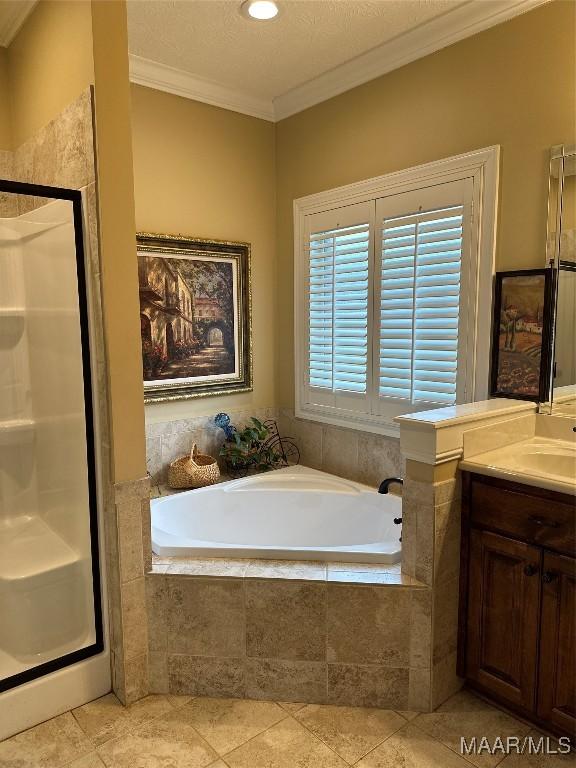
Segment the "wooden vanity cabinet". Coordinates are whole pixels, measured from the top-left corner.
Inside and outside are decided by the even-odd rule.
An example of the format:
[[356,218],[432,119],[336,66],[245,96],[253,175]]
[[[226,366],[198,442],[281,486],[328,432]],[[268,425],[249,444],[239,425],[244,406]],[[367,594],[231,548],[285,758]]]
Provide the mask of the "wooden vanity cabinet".
[[560,731],[574,734],[576,718],[576,561],[573,557],[568,557],[545,551],[543,561],[543,572],[541,602],[541,618],[538,698],[537,703],[537,714],[541,720],[551,724]]
[[576,500],[571,496],[471,473],[463,473],[462,525],[458,670],[470,686],[538,724],[560,735],[576,737]]

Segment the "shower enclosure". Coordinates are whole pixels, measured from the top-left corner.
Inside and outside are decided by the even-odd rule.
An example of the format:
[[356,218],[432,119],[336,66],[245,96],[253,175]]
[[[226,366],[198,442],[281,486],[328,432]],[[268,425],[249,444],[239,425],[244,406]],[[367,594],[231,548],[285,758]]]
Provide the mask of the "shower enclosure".
[[15,689],[71,666],[78,677],[75,684],[69,676],[67,685],[88,685],[80,663],[104,651],[104,635],[100,578],[95,451],[88,300],[86,279],[81,192],[0,180],[0,693],[0,710]]

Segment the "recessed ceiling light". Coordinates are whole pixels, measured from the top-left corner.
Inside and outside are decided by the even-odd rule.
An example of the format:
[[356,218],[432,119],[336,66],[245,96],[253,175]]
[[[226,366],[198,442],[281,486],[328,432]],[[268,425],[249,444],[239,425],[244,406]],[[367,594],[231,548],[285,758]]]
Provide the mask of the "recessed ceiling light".
[[277,4],[272,0],[246,0],[241,6],[241,11],[244,16],[258,20],[270,20],[276,17],[279,11]]

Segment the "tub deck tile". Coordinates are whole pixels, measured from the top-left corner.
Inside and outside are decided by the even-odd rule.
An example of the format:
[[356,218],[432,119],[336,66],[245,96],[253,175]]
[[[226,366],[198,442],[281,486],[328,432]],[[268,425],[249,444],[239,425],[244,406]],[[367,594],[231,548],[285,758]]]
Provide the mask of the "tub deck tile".
[[316,561],[271,560],[251,560],[249,563],[245,573],[246,578],[271,579],[291,579],[311,581],[325,581],[327,572],[326,562]]
[[402,571],[400,563],[390,564],[346,562],[327,562],[317,561],[222,558],[160,557],[153,554],[151,575],[184,576],[202,578],[240,578],[249,579],[339,583],[400,586],[405,587],[426,587],[422,582]]

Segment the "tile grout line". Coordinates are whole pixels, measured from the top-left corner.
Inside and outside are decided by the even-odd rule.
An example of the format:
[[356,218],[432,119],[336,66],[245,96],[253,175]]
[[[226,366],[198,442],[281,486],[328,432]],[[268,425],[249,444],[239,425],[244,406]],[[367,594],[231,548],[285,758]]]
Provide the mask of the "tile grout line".
[[[304,729],[314,740],[326,747],[339,759],[346,763],[348,763],[339,754],[315,734],[311,731],[293,715],[287,712],[286,711],[286,716],[272,725],[268,727],[258,734],[252,737],[242,744],[226,753],[221,759],[225,760],[225,757],[230,755],[238,749],[242,748],[247,744],[266,733],[272,729],[281,722],[284,722],[289,719],[294,721],[298,725]],[[227,766],[229,764],[225,761]]]
[[[190,696],[188,701],[178,706],[173,705],[168,699],[168,696],[174,694],[149,694],[149,696],[158,696],[164,698],[170,707],[170,710],[148,718],[132,727],[128,726],[119,733],[105,740],[100,744],[96,744],[93,738],[84,729],[74,713],[74,710],[68,710],[73,717],[75,722],[86,737],[93,745],[95,751],[108,742],[127,734],[132,733],[151,722],[159,719],[164,716],[169,712],[177,710],[194,699],[200,697]],[[107,696],[111,694],[115,696],[123,710],[129,709],[120,702],[117,696],[112,690]],[[74,708],[79,710],[87,704]],[[87,702],[88,705],[93,702]],[[93,701],[98,701],[98,698]]]
[[281,711],[285,713],[285,716],[248,739],[222,755],[220,755],[220,759],[224,761],[228,765],[226,758],[237,750],[242,748],[246,745],[269,731],[280,723],[285,721],[288,719],[295,719],[292,715],[281,707],[276,701],[271,700],[267,703],[275,703]]
[[[298,712],[302,712],[305,707],[296,713],[293,717],[301,725],[313,736],[314,736],[337,755],[342,760],[352,766],[356,765],[368,755],[393,735],[406,726],[409,721],[401,714],[395,710],[382,710],[379,708],[375,708],[381,711],[393,712],[401,717],[403,722],[396,729],[377,744],[358,759],[351,764],[323,739],[312,731],[307,725],[299,720],[297,716]],[[349,707],[343,706],[342,709],[348,708],[357,709],[365,709],[360,707]],[[314,706],[323,706],[321,705],[311,705]],[[327,705],[330,706],[339,706],[337,705]]]
[[[105,741],[96,747],[96,753],[104,764],[104,760],[99,751],[102,747],[111,742],[129,735],[137,735],[140,730],[159,720],[168,714],[182,708],[198,697],[190,697],[189,701],[182,704],[177,708],[169,701],[170,710],[147,720],[141,723],[133,729],[129,729]],[[217,750],[207,741],[192,723],[188,724],[202,743],[207,745],[211,751],[218,754]],[[211,765],[217,764],[220,755],[218,758]],[[162,696],[166,699],[166,694]],[[65,768],[65,766],[60,767]]]

